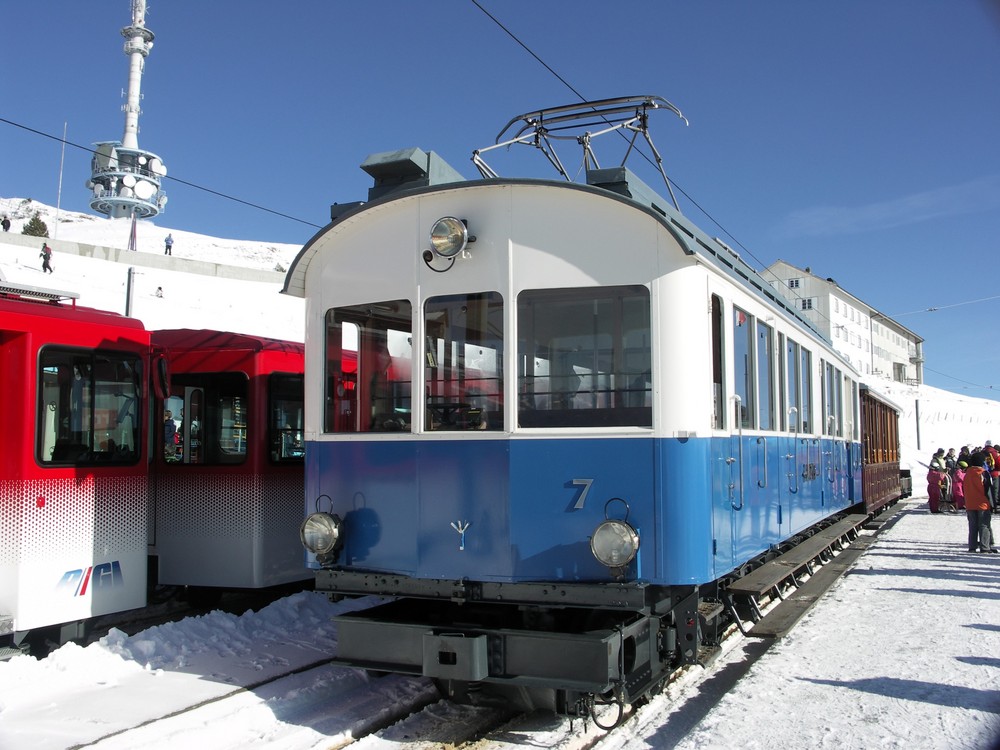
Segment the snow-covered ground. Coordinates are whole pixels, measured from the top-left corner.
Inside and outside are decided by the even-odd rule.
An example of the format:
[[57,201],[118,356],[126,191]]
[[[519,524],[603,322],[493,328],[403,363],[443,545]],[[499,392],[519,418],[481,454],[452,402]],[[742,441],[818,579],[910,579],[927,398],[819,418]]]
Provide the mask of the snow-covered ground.
[[[929,515],[922,500],[910,500],[892,525],[785,639],[775,643],[744,640],[723,656],[708,680],[659,695],[632,720],[603,739],[601,748],[760,749],[781,748],[983,750],[1000,736],[1000,555],[965,553],[966,525],[964,515]],[[117,630],[85,648],[69,643],[41,661],[25,655],[0,664],[0,746],[6,750],[52,750],[81,746],[102,748],[329,748],[348,743],[358,701],[366,701],[366,715],[389,711],[397,703],[430,693],[430,682],[416,678],[376,680],[358,671],[328,666],[306,670],[277,686],[260,684],[278,672],[319,662],[333,654],[337,636],[330,617],[364,602],[332,604],[315,592],[302,592],[241,616],[218,612],[156,627],[129,637]],[[519,730],[517,744],[564,748],[584,727],[561,720],[536,732]],[[421,738],[395,739],[389,730],[364,746],[405,748]],[[197,704],[199,709],[149,723]]]

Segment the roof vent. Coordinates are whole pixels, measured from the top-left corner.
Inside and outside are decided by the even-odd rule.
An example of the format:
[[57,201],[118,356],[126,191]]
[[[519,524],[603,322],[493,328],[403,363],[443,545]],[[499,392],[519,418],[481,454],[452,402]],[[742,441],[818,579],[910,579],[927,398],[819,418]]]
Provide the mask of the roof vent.
[[662,215],[666,216],[666,211],[661,206],[666,204],[659,195],[641,180],[629,169],[623,166],[608,168],[587,170],[586,176],[588,185],[602,188],[629,198],[642,205],[652,208]]
[[362,169],[374,179],[374,185],[369,191],[368,200],[370,201],[398,191],[465,181],[465,178],[434,152],[426,152],[418,148],[407,149],[373,154],[368,156],[361,165]]

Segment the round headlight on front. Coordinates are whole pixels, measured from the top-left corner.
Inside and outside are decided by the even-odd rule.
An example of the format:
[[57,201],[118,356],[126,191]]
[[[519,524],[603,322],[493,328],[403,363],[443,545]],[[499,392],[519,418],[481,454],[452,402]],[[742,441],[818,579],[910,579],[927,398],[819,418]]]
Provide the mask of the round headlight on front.
[[438,220],[431,229],[430,240],[433,251],[439,256],[445,258],[452,258],[464,250],[469,241],[468,229],[462,220],[452,217],[445,217]]
[[300,539],[304,547],[316,555],[325,555],[337,548],[341,540],[342,522],[338,515],[321,512],[309,514],[300,527]]
[[622,568],[633,560],[638,551],[639,543],[639,536],[635,529],[625,521],[617,520],[605,520],[596,529],[591,538],[591,550],[596,559],[602,564],[610,568]]

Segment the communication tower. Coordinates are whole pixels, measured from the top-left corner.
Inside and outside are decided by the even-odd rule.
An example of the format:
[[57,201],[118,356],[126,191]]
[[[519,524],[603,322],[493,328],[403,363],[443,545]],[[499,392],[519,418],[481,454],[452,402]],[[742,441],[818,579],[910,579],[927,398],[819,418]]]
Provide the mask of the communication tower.
[[121,140],[94,143],[95,151],[92,161],[92,174],[86,185],[92,191],[91,208],[112,218],[132,217],[147,218],[155,216],[164,209],[168,197],[161,189],[161,180],[167,173],[166,167],[157,155],[139,148],[137,135],[141,95],[141,79],[145,60],[153,45],[154,34],[145,27],[146,0],[131,0],[132,23],[120,30],[125,39],[124,52],[129,59],[129,77],[126,101],[122,108],[125,114],[125,129]]

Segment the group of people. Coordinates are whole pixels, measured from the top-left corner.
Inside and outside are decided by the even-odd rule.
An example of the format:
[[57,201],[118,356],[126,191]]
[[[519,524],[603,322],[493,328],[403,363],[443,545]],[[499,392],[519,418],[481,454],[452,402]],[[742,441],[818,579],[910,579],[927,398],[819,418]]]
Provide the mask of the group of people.
[[952,513],[962,510],[966,512],[969,527],[968,551],[997,553],[998,549],[994,546],[991,524],[991,515],[997,510],[1000,491],[1000,453],[988,439],[984,446],[971,449],[966,445],[956,454],[955,449],[938,449],[931,459],[927,476],[930,513],[941,513],[943,508]]

